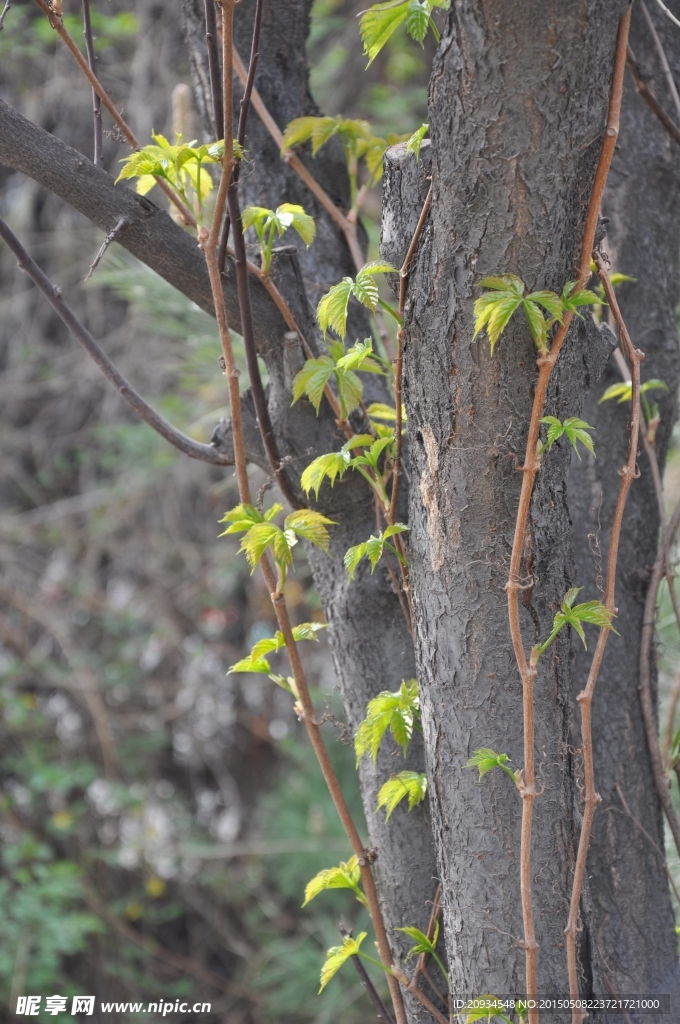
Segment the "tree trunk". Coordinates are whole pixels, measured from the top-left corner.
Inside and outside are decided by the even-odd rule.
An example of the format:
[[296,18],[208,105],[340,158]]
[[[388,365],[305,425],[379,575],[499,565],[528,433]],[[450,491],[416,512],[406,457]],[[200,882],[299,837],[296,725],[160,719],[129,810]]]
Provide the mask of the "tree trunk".
[[[444,888],[446,944],[454,992],[469,996],[490,991],[502,996],[525,990],[519,882],[519,828],[522,804],[508,776],[496,771],[482,780],[464,765],[475,749],[486,746],[509,754],[513,768],[522,767],[522,691],[509,637],[505,591],[533,384],[536,354],[524,325],[514,322],[492,359],[486,337],[473,339],[472,305],[482,275],[505,272],[519,274],[529,288],[561,290],[578,260],[585,213],[602,140],[617,25],[626,4],[615,0],[571,6],[556,2],[513,5],[497,0],[480,5],[462,0],[455,5],[435,61],[430,91],[433,191],[432,211],[409,287],[405,372],[411,471],[409,548],[416,615],[416,652],[424,706],[425,743],[437,850]],[[536,689],[536,752],[543,795],[536,801],[533,837],[533,885],[541,993],[568,991],[564,937],[577,833],[574,769],[568,743],[570,710],[569,639],[562,636],[540,663]],[[533,499],[524,565],[523,628],[526,648],[547,635],[564,592],[575,583],[565,485],[570,453],[560,443],[545,457]],[[552,381],[546,412],[561,417],[579,414],[585,392],[598,377],[610,349],[608,339],[591,326],[572,330]],[[580,945],[583,991],[602,984],[587,932]]]
[[[656,555],[659,519],[649,461],[642,450],[639,459],[640,476],[629,495],[620,550],[617,595],[619,636],[612,636],[597,687],[593,709],[594,754],[597,788],[603,799],[596,815],[588,865],[595,916],[597,942],[610,981],[617,993],[678,992],[677,942],[663,857],[664,833],[660,806],[654,784],[638,696],[640,634],[649,575]],[[678,230],[680,226],[680,150],[636,92],[630,75],[626,79],[619,148],[612,166],[604,212],[611,218],[605,243],[614,268],[637,279],[620,287],[620,303],[633,341],[645,354],[641,379],[662,378],[670,393],[655,392],[662,414],[656,445],[662,468],[676,412],[676,394],[680,369],[674,313],[680,294]],[[605,388],[621,379],[613,359],[600,385],[587,399],[583,417],[594,426],[598,459],[572,465],[569,487],[578,580],[592,593],[595,573],[588,535],[599,535],[600,550],[607,552],[619,468],[625,459],[629,405],[597,402]],[[629,40],[638,65],[653,75],[656,91],[666,110],[678,120],[642,10],[635,6]],[[652,3],[651,12],[674,70],[680,70],[680,34]],[[584,686],[589,658],[577,644],[573,677],[574,695]],[[625,813],[617,785],[639,826]]]

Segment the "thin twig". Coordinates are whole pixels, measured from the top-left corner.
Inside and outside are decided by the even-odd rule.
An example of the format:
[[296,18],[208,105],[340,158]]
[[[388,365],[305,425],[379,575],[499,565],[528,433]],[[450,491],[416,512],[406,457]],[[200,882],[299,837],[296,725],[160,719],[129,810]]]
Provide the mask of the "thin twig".
[[665,5],[661,0],[656,0],[657,4],[661,9],[667,16],[676,26],[680,27],[680,22]]
[[[529,998],[537,999],[537,944],[535,936],[532,893],[531,848],[533,805],[536,798],[534,749],[534,707],[533,696],[536,668],[528,663],[523,644],[519,612],[521,562],[533,488],[541,464],[537,454],[540,428],[549,380],[573,317],[568,311],[557,329],[549,351],[540,351],[537,363],[539,371],[534,395],[526,447],[521,491],[516,520],[507,589],[510,632],[523,687],[524,753],[523,783],[520,792],[523,800],[520,857],[521,893],[526,961],[526,991]],[[602,198],[618,135],[627,43],[631,12],[629,7],[619,23],[611,86],[607,123],[588,208],[582,243],[579,274],[575,289],[584,288],[590,276],[590,262]],[[539,1014],[537,1009],[529,1009],[529,1024],[538,1024]]]
[[[568,922],[565,929],[570,991],[570,997],[578,1002],[579,991],[576,943],[579,930],[579,909],[593,819],[597,804],[602,800],[595,787],[591,716],[593,695],[611,630],[605,627],[600,629],[596,648],[585,688],[577,697],[580,706],[585,782],[585,806],[574,872]],[[618,330],[619,341],[625,349],[629,365],[632,390],[631,405],[631,420],[627,459],[620,472],[621,481],[612,524],[607,564],[604,605],[613,616],[616,612],[615,594],[618,554],[625,506],[630,488],[635,478],[640,418],[640,365],[644,355],[633,345],[624,322],[607,269],[600,254],[596,252],[594,256],[598,274]],[[576,1005],[572,1011],[572,1024],[580,1024],[588,1015]]]
[[[356,269],[359,270],[364,264],[364,257],[358,242],[356,225],[351,223],[344,214],[336,205],[294,152],[283,147],[283,135],[260,96],[257,89],[253,87],[251,101],[255,110],[277,145],[285,162],[298,174],[341,230],[345,238]],[[245,68],[238,53],[234,47],[233,59],[234,67],[241,82],[245,86],[247,79]]]
[[676,113],[680,119],[680,96],[664,49],[659,36],[650,15],[644,0],[640,0],[640,4],[651,35],[653,39],[671,95],[675,105]]
[[669,757],[675,732],[674,725],[675,715],[680,694],[680,668],[676,675],[669,703],[663,753],[663,762],[668,766]]
[[2,31],[4,27],[4,20],[12,6],[11,0],[6,0],[2,11],[0,14],[0,31]]
[[206,37],[213,116],[213,126],[216,142],[224,137],[224,122],[222,98],[222,75],[218,45],[218,38],[214,0],[205,0]]
[[620,785],[616,783],[615,787],[626,813],[652,845],[661,859],[664,869],[674,893],[679,906],[680,906],[680,895],[666,862],[666,858],[663,852],[650,834],[632,813],[621,789]]
[[[103,167],[103,129],[101,113],[101,101],[95,90],[92,90],[93,100],[94,148],[93,162],[96,166]],[[89,0],[82,0],[83,8],[84,34],[89,65],[92,73],[96,75],[96,58],[92,31]]]
[[[140,144],[135,135],[124,120],[85,59],[68,31],[64,26],[61,14],[57,14],[44,0],[33,0],[38,7],[48,19],[51,26],[58,34],[65,44],[83,73],[131,147],[135,150],[140,149]],[[163,179],[156,177],[156,181],[159,186],[178,209],[185,223],[189,226],[196,227],[196,219],[194,215],[174,189]]]
[[675,142],[680,144],[680,127],[671,119],[649,88],[635,60],[632,50],[628,46],[627,65],[632,75],[637,92],[649,106],[667,132]]
[[64,300],[59,290],[49,280],[28,253],[5,222],[0,217],[0,236],[15,254],[18,264],[45,296],[70,331],[137,415],[170,443],[189,457],[217,465],[228,465],[232,464],[211,447],[195,441],[174,427],[154,410],[138,393],[118,370]]
[[108,232],[93,261],[84,280],[87,281],[92,275],[94,271],[100,262],[109,246],[126,227],[130,224],[126,217],[121,216],[114,227]]
[[[615,999],[619,999],[618,998],[615,991],[607,974],[603,974],[604,980],[611,997]],[[625,1024],[632,1024],[631,1018],[625,1010],[621,1007],[619,1007],[621,1013],[623,1017]]]

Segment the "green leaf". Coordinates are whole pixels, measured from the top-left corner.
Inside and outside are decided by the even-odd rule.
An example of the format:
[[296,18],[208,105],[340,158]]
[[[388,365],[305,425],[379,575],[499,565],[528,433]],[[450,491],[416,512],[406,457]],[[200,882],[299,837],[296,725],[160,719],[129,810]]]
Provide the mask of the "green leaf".
[[425,3],[421,3],[416,0],[410,0],[407,7],[406,24],[407,31],[412,38],[422,45],[430,23],[430,17],[429,6],[426,0]]
[[[547,347],[548,331],[554,322],[562,320],[564,309],[562,300],[556,293],[544,290],[525,295],[525,285],[516,275],[504,274],[486,277],[480,282],[488,291],[475,301],[474,307],[475,329],[473,338],[485,329],[489,339],[492,355],[496,344],[512,316],[520,306],[523,308],[534,344],[541,350]],[[543,310],[548,312],[550,319],[546,320]]]
[[318,415],[320,405],[326,385],[335,372],[335,361],[329,356],[324,355],[316,359],[307,360],[292,382],[293,404],[306,394]]
[[434,953],[436,946],[439,933],[439,922],[435,920],[435,927],[432,940],[429,939],[426,934],[417,928],[412,926],[408,926],[396,928],[396,930],[405,934],[417,944],[407,953],[407,959],[423,953]]
[[308,495],[313,489],[318,500],[319,491],[324,479],[328,478],[332,488],[337,477],[342,478],[350,463],[350,453],[344,450],[344,446],[340,452],[331,452],[318,457],[303,471],[300,480],[303,491]]
[[388,0],[388,2],[374,5],[362,15],[360,23],[360,31],[365,53],[369,58],[369,66],[391,36],[406,18],[408,7],[407,0],[401,3]]
[[596,429],[577,417],[570,417],[561,422],[556,418],[549,415],[541,419],[541,423],[549,424],[546,441],[540,449],[539,454],[549,450],[557,439],[563,435],[567,437],[579,458],[582,458],[576,444],[579,442],[595,456],[595,452],[592,439],[587,431]]
[[580,290],[574,292],[575,282],[567,282],[563,290],[561,298],[564,311],[577,312],[579,307],[587,305],[603,305],[603,299],[593,291],[588,289]]
[[382,403],[373,403],[368,406],[367,412],[370,418],[391,422],[396,422],[396,410],[392,407]]
[[402,771],[385,782],[378,792],[377,809],[385,807],[387,821],[396,807],[404,798],[408,797],[408,808],[409,812],[424,799],[427,792],[427,779],[425,774],[408,771]]
[[[261,513],[252,505],[245,503],[241,503],[233,509],[226,513],[219,522],[230,524],[220,536],[246,531],[250,529],[254,524],[266,521],[265,516]],[[275,504],[268,512],[268,518],[274,518],[272,517],[282,510],[283,506],[279,504]]]
[[499,753],[489,748],[482,748],[475,751],[472,756],[465,765],[466,768],[478,768],[479,772],[479,779],[481,780],[485,774],[494,768],[501,768],[517,783],[517,776],[506,764],[511,760],[506,753]]
[[344,935],[341,946],[331,947],[327,952],[327,958],[322,968],[320,977],[321,985],[318,993],[322,992],[325,987],[332,978],[348,959],[353,955],[358,955],[360,947],[367,934],[366,932],[361,932],[356,939]]
[[329,537],[326,525],[335,525],[334,521],[313,510],[308,509],[296,510],[287,516],[284,522],[284,530],[294,533],[296,537],[305,539],[327,553],[329,548]]
[[403,681],[397,692],[383,691],[368,703],[366,717],[359,725],[355,738],[355,748],[358,764],[362,756],[367,753],[375,763],[380,744],[388,727],[393,735],[401,737],[400,744],[405,754],[414,728],[420,728],[418,721],[420,710],[417,679]]
[[411,136],[407,142],[406,151],[408,153],[414,153],[416,160],[419,161],[421,147],[425,136],[429,131],[429,123],[423,123]]
[[345,277],[342,281],[335,285],[322,297],[317,307],[317,319],[324,335],[330,329],[334,330],[341,338],[345,337],[346,331],[347,311],[350,298],[353,292],[354,283],[351,277]]
[[273,219],[279,237],[289,228],[293,228],[298,234],[308,247],[315,238],[316,228],[314,219],[305,212],[303,207],[294,204],[285,203],[277,207]]
[[281,528],[272,523],[261,523],[253,526],[243,537],[239,551],[244,552],[253,572],[265,551],[270,545],[274,547],[274,553],[276,560],[286,564],[292,565],[292,554],[289,546],[285,541]]
[[354,854],[347,863],[342,862],[337,866],[322,870],[308,883],[305,889],[305,897],[302,907],[304,907],[321,892],[326,890],[348,888],[354,891],[360,901],[366,906],[366,900],[359,887],[361,872],[357,858]]

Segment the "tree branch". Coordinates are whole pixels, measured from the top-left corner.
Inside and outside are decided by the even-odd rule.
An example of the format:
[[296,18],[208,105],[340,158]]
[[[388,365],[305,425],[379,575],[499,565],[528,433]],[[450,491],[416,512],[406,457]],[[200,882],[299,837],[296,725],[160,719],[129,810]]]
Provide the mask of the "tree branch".
[[667,132],[675,142],[680,144],[680,129],[667,113],[647,86],[645,79],[635,60],[632,50],[628,46],[627,57],[627,65],[632,75],[637,92],[649,106]]
[[44,295],[73,335],[136,414],[162,437],[189,457],[216,465],[227,465],[232,464],[212,446],[199,443],[175,428],[149,405],[118,370],[64,300],[60,292],[49,280],[31,257],[5,222],[0,217],[0,236],[17,257],[19,267],[25,272]]
[[[101,113],[101,101],[96,91],[92,89],[93,101],[94,147],[93,163],[98,166],[103,167],[103,129]],[[89,0],[82,0],[83,9],[84,33],[89,65],[92,73],[96,75],[96,60],[91,23]]]

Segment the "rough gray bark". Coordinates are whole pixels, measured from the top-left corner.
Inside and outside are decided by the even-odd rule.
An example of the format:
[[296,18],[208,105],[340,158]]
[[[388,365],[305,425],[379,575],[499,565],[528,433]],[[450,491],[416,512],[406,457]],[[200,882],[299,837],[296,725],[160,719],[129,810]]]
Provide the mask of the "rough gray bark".
[[[616,788],[618,783],[633,815],[662,850],[664,846],[663,823],[649,761],[638,696],[640,636],[647,585],[656,550],[659,519],[648,459],[641,449],[638,463],[641,475],[630,492],[620,550],[617,599],[620,636],[612,636],[597,687],[593,709],[594,752],[597,788],[603,799],[596,815],[588,864],[595,915],[597,941],[608,976],[617,992],[672,992],[678,990],[677,940],[663,860],[635,823],[626,815]],[[611,219],[604,244],[615,268],[635,277],[638,282],[620,287],[620,303],[633,340],[646,353],[641,379],[661,378],[669,385],[670,394],[657,393],[662,416],[656,447],[663,466],[676,410],[676,393],[680,369],[674,313],[680,294],[678,228],[680,224],[680,147],[668,137],[627,76],[618,151],[613,161],[604,210]],[[595,570],[587,536],[598,533],[601,550],[606,554],[620,466],[625,458],[629,405],[596,404],[605,387],[620,379],[613,359],[601,384],[587,399],[583,417],[594,426],[598,457],[573,466],[568,483],[578,579],[595,596]],[[677,118],[643,13],[634,9],[630,40],[637,62],[654,77],[655,91],[672,117]],[[651,3],[649,7],[677,78],[680,71],[680,33]],[[573,678],[575,695],[586,680],[588,656],[576,645]]]
[[[417,624],[416,651],[424,703],[425,737],[437,852],[444,885],[446,943],[454,990],[468,995],[488,991],[506,994],[525,990],[519,889],[519,823],[522,805],[508,777],[497,771],[480,782],[464,765],[475,748],[489,746],[509,753],[514,768],[522,765],[521,687],[509,639],[505,587],[520,481],[516,460],[523,460],[536,358],[526,329],[517,322],[504,336],[492,360],[485,337],[473,341],[472,305],[482,275],[507,271],[520,275],[529,288],[561,289],[577,261],[586,206],[602,137],[616,29],[625,2],[509,4],[494,0],[482,6],[462,0],[453,9],[433,69],[430,93],[433,189],[432,213],[409,289],[405,378],[410,437],[410,549]],[[570,696],[568,639],[562,638],[539,665],[536,698],[536,749],[543,794],[536,802],[533,841],[534,902],[539,953],[539,990],[544,993],[568,991],[564,939],[576,830],[574,769],[568,747]],[[532,505],[525,566],[523,627],[526,647],[548,634],[557,605],[574,580],[565,485],[569,453],[558,444],[544,461]],[[609,352],[608,340],[591,329],[573,330],[553,381],[546,411],[554,415],[577,415]],[[584,990],[601,984],[588,942],[581,943]]]

